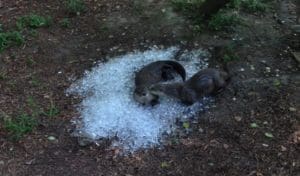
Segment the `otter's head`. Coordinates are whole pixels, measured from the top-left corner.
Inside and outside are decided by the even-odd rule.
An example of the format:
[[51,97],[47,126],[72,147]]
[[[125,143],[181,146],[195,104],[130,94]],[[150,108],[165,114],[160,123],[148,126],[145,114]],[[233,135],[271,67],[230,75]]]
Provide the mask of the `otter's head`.
[[143,105],[151,105],[153,106],[157,104],[158,102],[159,97],[156,95],[151,93],[148,89],[140,88],[136,88],[134,92],[134,96],[133,96],[135,100],[136,101],[142,104]]
[[158,96],[162,96],[166,94],[164,93],[166,89],[166,86],[163,84],[155,84],[153,85],[149,88],[149,92],[152,92],[150,93]]

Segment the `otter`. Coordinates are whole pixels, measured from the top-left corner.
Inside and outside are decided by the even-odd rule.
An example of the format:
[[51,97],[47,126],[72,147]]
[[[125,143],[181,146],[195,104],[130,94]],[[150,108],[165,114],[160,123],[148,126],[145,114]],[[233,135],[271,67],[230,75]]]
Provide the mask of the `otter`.
[[159,96],[151,93],[149,91],[150,86],[157,83],[172,80],[176,78],[176,76],[180,75],[183,81],[185,81],[186,75],[186,73],[184,67],[179,63],[175,61],[167,60],[161,60],[163,61],[159,61],[153,62],[145,66],[135,74],[135,85],[134,96],[133,96],[136,101],[144,105],[154,105],[158,103],[158,100]]
[[159,96],[165,96],[165,95],[179,99],[183,103],[187,105],[191,105],[200,99],[204,96],[220,93],[218,92],[222,91],[226,87],[229,77],[227,73],[223,71],[220,71],[216,69],[208,68],[210,69],[205,69],[198,72],[185,82],[179,83],[158,83],[150,87],[150,93]]

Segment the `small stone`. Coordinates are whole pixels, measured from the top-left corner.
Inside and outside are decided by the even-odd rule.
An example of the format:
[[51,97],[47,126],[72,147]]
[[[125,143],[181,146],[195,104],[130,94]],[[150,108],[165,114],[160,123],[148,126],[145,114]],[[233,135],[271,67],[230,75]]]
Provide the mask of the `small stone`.
[[262,144],[262,146],[266,147],[270,147],[269,146],[268,144]]
[[30,165],[36,160],[34,159],[30,160],[25,162],[26,165]]
[[274,138],[273,134],[268,132],[267,131],[264,135],[269,138]]
[[300,25],[292,25],[291,28],[295,33],[300,33]]
[[79,136],[78,141],[79,146],[84,147],[92,144],[93,142],[93,140],[89,138],[84,137],[80,137]]
[[47,138],[49,141],[53,141],[57,139],[53,136],[50,136]]
[[255,123],[251,123],[250,126],[252,128],[257,128],[259,126]]
[[239,122],[242,120],[242,117],[238,116],[235,116],[234,119]]
[[289,111],[294,112],[296,111],[296,108],[292,107],[289,107]]
[[283,152],[287,151],[287,148],[285,146],[281,146],[281,151]]
[[185,122],[184,121],[183,126],[185,129],[189,129],[190,127],[190,126],[189,122]]
[[169,167],[169,164],[168,163],[164,161],[164,162],[161,163],[161,168],[165,168]]
[[292,52],[293,55],[295,59],[299,64],[300,62],[300,52]]
[[235,101],[237,100],[236,97],[233,97],[232,100]]
[[200,128],[197,130],[201,133],[203,133],[205,131],[201,128]]
[[229,147],[229,145],[227,144],[223,144],[224,149],[228,149]]
[[255,69],[256,68],[252,65],[251,64],[250,69],[254,71]]
[[6,163],[2,160],[0,160],[0,165],[4,165]]
[[270,73],[271,72],[271,68],[269,67],[265,67],[267,73]]
[[240,68],[240,71],[243,72],[246,70],[244,68]]

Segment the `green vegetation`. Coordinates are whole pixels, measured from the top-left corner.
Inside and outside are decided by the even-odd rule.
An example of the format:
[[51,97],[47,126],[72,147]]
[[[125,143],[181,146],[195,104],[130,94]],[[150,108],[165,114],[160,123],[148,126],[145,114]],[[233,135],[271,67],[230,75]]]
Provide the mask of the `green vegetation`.
[[5,71],[1,71],[0,69],[0,80],[5,80],[7,77],[7,73]]
[[34,76],[29,77],[31,78],[30,83],[33,87],[40,87],[42,85],[38,78]]
[[250,126],[252,128],[258,128],[259,126],[258,127],[257,123],[251,123]]
[[252,12],[262,12],[266,11],[267,7],[267,5],[259,0],[244,0],[242,1],[241,2],[241,6],[245,8],[247,11]]
[[64,28],[69,28],[71,25],[71,23],[69,19],[67,18],[65,18],[60,21],[60,26]]
[[267,4],[262,0],[231,0],[231,1],[228,5],[229,8],[235,8],[233,9],[243,8],[245,10],[249,12],[262,12],[266,11],[267,8]]
[[160,164],[161,169],[162,168],[168,168],[170,165],[168,162],[164,161]]
[[18,30],[5,32],[3,31],[2,24],[0,24],[0,53],[5,49],[14,46],[18,46],[22,44],[25,40],[22,34],[25,27],[26,29],[27,27],[31,29],[28,35],[33,37],[37,37],[37,33],[34,29],[41,27],[45,27],[50,25],[51,21],[51,17],[45,17],[34,14],[31,14],[18,18],[16,24]]
[[190,126],[189,122],[184,122],[183,125],[184,129],[189,129],[190,127]]
[[[241,24],[242,22],[238,15],[233,12],[233,9],[237,9],[242,8],[247,11],[251,12],[255,12],[259,11],[262,12],[266,10],[267,6],[262,0],[231,0],[228,4],[226,8],[222,9],[211,17],[208,22],[208,28],[211,30],[216,30],[216,31],[225,29],[231,26],[233,26],[237,24]],[[205,21],[203,21],[203,17],[201,16],[199,11],[202,5],[205,0],[171,0],[174,10],[178,11],[184,14],[187,18],[191,20],[193,25],[193,31],[197,32],[201,32],[206,25],[205,26]]]
[[234,51],[235,45],[233,44],[229,44],[231,45],[227,45],[224,49],[223,59],[222,57],[223,61],[224,62],[226,63],[237,60],[239,59],[237,55],[235,54],[236,52]]
[[26,65],[30,66],[30,67],[34,65],[36,62],[32,59],[34,58],[30,57],[26,59]]
[[19,140],[25,134],[30,132],[36,127],[37,123],[36,119],[33,117],[25,113],[21,113],[17,118],[13,119],[5,119],[4,122],[4,127],[10,134],[13,140]]
[[199,10],[201,6],[205,0],[172,0],[171,2],[174,9],[175,10],[181,12],[188,18],[192,20],[195,25],[196,23],[199,27],[202,21],[202,16],[199,15]]
[[66,3],[66,7],[69,13],[75,14],[79,14],[85,10],[86,8],[85,4],[84,4],[83,0],[67,0]]
[[273,134],[268,132],[265,132],[264,135],[268,138],[274,138]]
[[35,118],[37,118],[41,112],[39,105],[37,104],[33,98],[33,97],[30,96],[27,100],[27,103],[31,111],[31,116]]
[[53,102],[54,101],[51,101],[50,106],[47,111],[44,111],[43,114],[48,117],[51,118],[52,118],[59,114],[59,110],[55,105]]
[[[193,30],[196,32],[201,32],[205,25],[205,21],[203,21],[203,17],[200,15],[199,10],[201,6],[205,0],[171,0],[172,4],[175,10],[182,12],[185,16],[191,20],[193,24]],[[212,30],[221,30],[229,26],[234,25],[240,22],[240,20],[237,15],[233,14],[232,14],[226,10],[226,12],[223,8],[221,11],[212,16],[208,22],[208,28]],[[240,5],[239,4],[240,0],[233,0],[231,4],[235,7]]]
[[51,21],[51,17],[45,17],[34,14],[31,14],[21,17],[18,19],[16,24],[18,29],[20,30],[26,27],[33,28],[33,29],[37,28],[50,26]]
[[188,11],[191,11],[196,12],[194,11],[200,8],[202,4],[205,0],[172,0],[171,2],[175,10],[182,11],[186,13],[192,13]]
[[24,39],[20,32],[14,31],[10,32],[0,32],[0,53],[5,49],[12,46],[17,46],[21,45],[24,41]]
[[230,26],[236,25],[236,24],[240,23],[241,20],[240,19],[237,15],[233,14],[228,14],[222,11],[219,11],[218,13],[212,16],[208,24],[209,29],[219,31],[217,30],[222,30],[227,27]]
[[39,35],[38,34],[37,30],[33,29],[29,30],[28,36],[35,38]]
[[227,7],[236,9],[240,8],[242,1],[243,0],[231,0],[228,5]]
[[281,85],[281,81],[279,79],[275,79],[273,82],[273,85],[277,87],[280,87]]
[[38,125],[37,120],[39,116],[43,115],[51,118],[59,114],[59,110],[51,100],[50,106],[47,111],[43,111],[43,110],[36,102],[33,97],[28,97],[27,102],[28,109],[27,113],[23,112],[15,118],[10,118],[8,117],[4,119],[4,128],[8,131],[10,135],[13,140],[18,140],[21,138],[26,134],[32,132],[32,130]]

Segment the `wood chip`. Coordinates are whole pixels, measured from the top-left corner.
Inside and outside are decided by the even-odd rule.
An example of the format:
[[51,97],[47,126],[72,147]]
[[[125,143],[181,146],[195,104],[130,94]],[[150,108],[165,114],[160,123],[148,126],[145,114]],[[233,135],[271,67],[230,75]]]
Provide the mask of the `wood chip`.
[[295,59],[299,64],[300,62],[300,52],[292,52],[293,55]]

